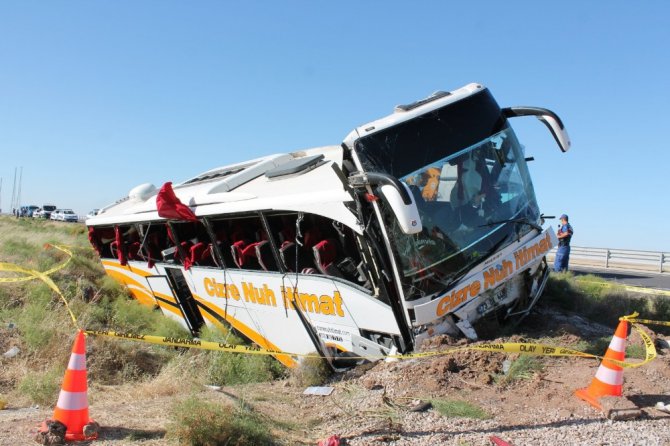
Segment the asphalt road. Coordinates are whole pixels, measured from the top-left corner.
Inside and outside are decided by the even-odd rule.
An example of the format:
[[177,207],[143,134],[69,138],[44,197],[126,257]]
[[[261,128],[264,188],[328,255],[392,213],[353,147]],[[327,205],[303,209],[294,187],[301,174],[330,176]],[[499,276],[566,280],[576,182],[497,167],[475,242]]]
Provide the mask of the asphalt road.
[[570,266],[570,270],[577,275],[582,274],[592,274],[607,280],[620,283],[625,285],[642,287],[666,290],[670,290],[670,274],[666,273],[662,274],[643,271],[628,271],[609,269],[596,268],[580,266]]

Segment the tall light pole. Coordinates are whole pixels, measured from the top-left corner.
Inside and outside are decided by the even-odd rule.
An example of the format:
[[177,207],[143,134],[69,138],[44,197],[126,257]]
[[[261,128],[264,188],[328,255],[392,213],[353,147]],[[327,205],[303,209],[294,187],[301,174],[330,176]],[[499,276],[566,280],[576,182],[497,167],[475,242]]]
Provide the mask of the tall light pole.
[[11,199],[10,206],[13,210],[16,209],[15,200],[16,202],[16,182],[17,168],[15,167],[14,177],[13,182],[12,196]]
[[17,201],[16,206],[18,209],[21,205],[21,194],[22,182],[22,178],[23,166],[20,167],[19,175],[19,179],[17,193]]

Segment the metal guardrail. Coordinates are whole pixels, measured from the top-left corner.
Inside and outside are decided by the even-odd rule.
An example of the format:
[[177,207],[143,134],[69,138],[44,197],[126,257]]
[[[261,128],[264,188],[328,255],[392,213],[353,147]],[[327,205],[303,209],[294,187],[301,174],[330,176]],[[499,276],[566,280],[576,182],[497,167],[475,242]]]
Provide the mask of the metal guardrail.
[[[670,252],[630,250],[606,248],[599,248],[571,246],[570,259],[571,264],[609,268],[633,269],[660,272],[658,273],[670,272]],[[557,249],[555,248],[547,254],[552,261]]]

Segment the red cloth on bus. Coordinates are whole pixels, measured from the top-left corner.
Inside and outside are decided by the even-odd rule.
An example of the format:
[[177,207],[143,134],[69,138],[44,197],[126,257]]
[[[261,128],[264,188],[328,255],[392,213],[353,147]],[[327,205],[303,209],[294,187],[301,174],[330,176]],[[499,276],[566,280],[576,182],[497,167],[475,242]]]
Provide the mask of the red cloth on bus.
[[121,265],[123,266],[127,265],[127,261],[124,248],[123,239],[119,226],[115,226],[115,240],[117,248],[117,257]]
[[166,182],[161,188],[156,198],[157,211],[159,216],[168,219],[192,221],[196,222],[197,218],[190,208],[182,203],[176,196],[172,187],[172,182]]
[[92,226],[88,228],[88,237],[91,244],[98,255],[99,257],[101,254],[101,249],[100,242],[97,232],[96,234],[95,228]]

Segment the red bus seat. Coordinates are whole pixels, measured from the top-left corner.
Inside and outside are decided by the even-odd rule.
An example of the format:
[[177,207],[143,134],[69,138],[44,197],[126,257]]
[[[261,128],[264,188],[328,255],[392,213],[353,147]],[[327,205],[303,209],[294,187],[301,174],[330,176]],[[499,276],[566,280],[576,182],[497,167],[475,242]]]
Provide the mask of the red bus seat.
[[239,240],[231,245],[231,251],[234,263],[236,264],[238,268],[251,269],[259,269],[260,265],[257,257],[255,248],[257,244],[263,242],[250,243],[245,240]]
[[203,266],[212,266],[212,261],[211,252],[208,245],[203,242],[199,242],[190,247],[190,259],[192,264]]
[[323,274],[338,277],[343,277],[343,275],[336,265],[335,262],[337,258],[337,245],[334,239],[327,239],[321,241],[313,246],[314,263],[319,271]]

